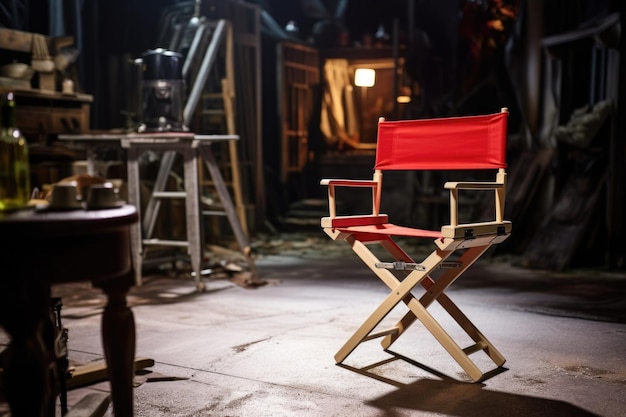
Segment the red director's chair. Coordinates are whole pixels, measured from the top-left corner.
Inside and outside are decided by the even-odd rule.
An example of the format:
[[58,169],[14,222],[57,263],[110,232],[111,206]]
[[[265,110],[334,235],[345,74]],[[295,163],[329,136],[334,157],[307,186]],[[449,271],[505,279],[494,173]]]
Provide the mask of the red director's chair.
[[[512,224],[503,219],[505,201],[506,171],[507,108],[499,113],[486,115],[416,120],[379,121],[375,169],[372,180],[323,179],[320,184],[328,186],[329,216],[321,219],[322,229],[334,240],[345,240],[360,258],[391,290],[389,294],[335,355],[336,362],[341,363],[362,342],[384,336],[381,345],[387,350],[417,318],[475,382],[486,377],[469,355],[482,351],[500,368],[506,360],[492,344],[451,300],[444,291],[490,247],[503,241],[510,235]],[[450,191],[450,224],[442,227],[440,231],[425,230],[395,225],[388,222],[388,215],[380,213],[383,172],[386,170],[497,170],[494,182],[448,182],[443,186]],[[458,190],[493,190],[495,197],[494,220],[459,224]],[[335,196],[337,187],[367,187],[372,189],[371,214],[357,215],[337,215]],[[473,341],[471,346],[461,347],[427,309],[435,300],[458,324]],[[393,240],[397,237],[434,239],[434,251],[420,262],[416,262]],[[394,326],[386,330],[375,331],[378,325],[402,300],[409,310]],[[392,258],[392,262],[381,261],[370,249],[370,244],[380,244]],[[418,284],[424,288],[423,295],[418,298],[411,293]],[[432,272],[445,267],[435,279]],[[454,254],[458,256],[452,261],[447,258]]]

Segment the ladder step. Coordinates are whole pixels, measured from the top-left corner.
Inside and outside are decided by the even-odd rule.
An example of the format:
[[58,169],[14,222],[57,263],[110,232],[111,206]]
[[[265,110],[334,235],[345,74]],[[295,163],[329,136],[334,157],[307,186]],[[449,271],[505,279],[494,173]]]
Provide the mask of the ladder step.
[[189,242],[185,241],[158,239],[154,238],[156,239],[147,239],[143,240],[143,245],[146,246],[161,246],[182,247],[189,247]]
[[463,349],[463,352],[467,355],[469,355],[479,351],[483,350],[487,347],[488,347],[487,343],[480,341],[475,344],[470,346]]
[[202,110],[201,113],[203,115],[225,115],[225,110],[219,109],[204,109],[206,110]]
[[202,215],[207,216],[226,216],[226,212],[221,210],[203,210],[202,213]]
[[380,332],[375,332],[371,333],[363,339],[365,341],[370,340],[381,337],[396,333],[398,332],[398,328],[394,327],[389,329],[378,331]]
[[[215,182],[211,180],[206,180],[202,181],[201,185],[204,186],[214,187],[215,186]],[[232,187],[234,185],[232,181],[228,181],[224,180],[223,183],[224,185],[228,187]]]
[[223,94],[222,92],[216,92],[212,93],[208,92],[202,93],[202,98],[209,99],[211,98],[223,100],[224,95]]
[[186,198],[186,192],[184,191],[156,191],[152,193],[152,197],[154,198],[167,199],[175,199]]

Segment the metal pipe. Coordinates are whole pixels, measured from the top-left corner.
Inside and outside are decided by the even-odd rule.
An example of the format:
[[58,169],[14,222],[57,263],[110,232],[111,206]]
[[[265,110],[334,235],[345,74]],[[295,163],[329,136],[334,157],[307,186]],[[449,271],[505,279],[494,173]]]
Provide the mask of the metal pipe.
[[210,71],[219,50],[219,48],[226,31],[226,21],[222,19],[218,21],[211,39],[211,41],[203,58],[202,63],[189,95],[183,114],[183,123],[185,126],[189,126],[194,112],[202,91],[204,87]]

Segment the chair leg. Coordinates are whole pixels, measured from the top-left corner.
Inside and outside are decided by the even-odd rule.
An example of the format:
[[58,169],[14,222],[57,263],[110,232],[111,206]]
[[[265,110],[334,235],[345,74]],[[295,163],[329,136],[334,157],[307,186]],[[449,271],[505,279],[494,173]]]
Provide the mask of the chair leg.
[[[373,337],[368,337],[373,330],[390,312],[399,302],[404,300],[408,297],[417,302],[409,292],[417,285],[433,270],[445,259],[437,250],[427,257],[422,264],[426,267],[426,271],[412,271],[401,283],[388,270],[382,270],[380,275],[384,275],[386,281],[391,282],[395,280],[398,285],[392,291],[357,330],[337,353],[335,359],[337,363],[341,363],[361,342],[371,339]],[[373,260],[372,267],[378,260],[369,250],[356,252],[364,261],[368,266]],[[354,243],[362,245],[359,241]],[[387,271],[386,275],[382,271]],[[375,266],[372,270],[376,270]]]
[[[375,264],[381,261],[369,250],[366,244],[349,236],[346,241],[351,245],[353,250],[362,260],[393,292],[388,296],[335,355],[335,360],[340,364],[361,342],[383,336],[382,347],[386,349],[418,319],[431,333],[474,381],[480,381],[485,375],[469,357],[470,354],[483,350],[498,367],[502,366],[506,359],[462,312],[444,292],[449,286],[491,246],[491,244],[469,247],[459,260],[461,266],[447,271],[435,281],[428,275],[455,251],[436,250],[422,262],[425,271],[411,271],[402,282],[387,269],[376,268]],[[460,347],[427,310],[428,306],[435,300],[459,325],[476,344],[465,348]],[[386,331],[372,332],[383,319],[402,300],[410,309],[397,324]],[[390,237],[376,242],[385,248],[396,261],[414,262]],[[419,300],[410,292],[419,283],[427,290]]]
[[418,300],[413,300],[408,305],[414,315],[415,314],[420,321],[439,342],[445,349],[457,362],[470,377],[475,381],[482,379],[483,374],[473,361],[472,361],[464,351],[426,309]]
[[[446,294],[442,294],[438,299],[440,304],[455,320],[464,331],[476,342],[475,346],[486,353],[492,360],[496,366],[501,367],[507,360],[482,333],[452,301]],[[476,351],[470,348],[466,348],[465,352]]]
[[[426,308],[436,299],[466,270],[488,249],[489,245],[469,248],[465,254],[460,258],[459,262],[462,266],[458,268],[451,269],[441,276],[436,282],[429,277],[422,282],[422,286],[426,291],[424,295],[420,298],[419,302]],[[416,318],[410,310],[400,321],[397,325],[403,331],[413,323]],[[394,256],[401,256],[401,260],[408,262],[409,257],[396,244],[391,253]],[[389,335],[382,343],[382,347],[387,348],[400,336],[401,332],[397,334]]]
[[[501,366],[505,363],[506,359],[478,329],[444,292],[447,288],[479,258],[491,245],[486,245],[469,248],[459,260],[462,267],[449,270],[444,274],[435,282],[431,279],[426,279],[422,282],[422,286],[426,289],[426,293],[420,298],[419,303],[426,308],[435,300],[439,303],[444,310],[453,318],[475,343],[478,348],[473,351],[483,350],[492,360],[497,366]],[[410,310],[400,321],[396,326],[401,330],[396,333],[388,335],[381,343],[384,348],[388,348],[399,336],[415,319],[415,315]]]

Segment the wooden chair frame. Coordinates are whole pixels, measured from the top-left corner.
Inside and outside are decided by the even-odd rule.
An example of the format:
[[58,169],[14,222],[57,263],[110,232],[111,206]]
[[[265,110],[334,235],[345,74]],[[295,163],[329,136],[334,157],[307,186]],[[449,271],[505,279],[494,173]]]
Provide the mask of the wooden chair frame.
[[[452,284],[493,245],[501,243],[511,234],[512,223],[503,219],[505,202],[506,178],[505,166],[507,109],[502,109],[501,113],[484,116],[469,116],[437,120],[437,135],[444,134],[449,140],[448,146],[460,146],[461,154],[451,156],[449,165],[451,169],[498,169],[494,182],[469,181],[465,182],[448,182],[443,186],[450,191],[450,224],[443,226],[440,231],[423,230],[389,224],[388,215],[380,213],[383,170],[388,169],[447,169],[447,150],[443,149],[431,155],[422,156],[419,150],[414,152],[416,161],[412,161],[410,156],[400,158],[405,160],[398,163],[393,155],[399,152],[393,151],[380,157],[381,149],[401,136],[413,135],[409,140],[419,149],[424,124],[427,132],[433,130],[426,125],[434,119],[392,122],[380,118],[376,167],[372,180],[323,179],[320,184],[328,186],[329,216],[321,219],[321,226],[331,239],[346,241],[356,254],[390,290],[389,294],[354,333],[335,355],[336,362],[341,364],[360,343],[383,336],[381,345],[386,350],[418,319],[475,382],[482,381],[490,372],[483,372],[469,356],[482,351],[500,368],[505,362],[505,358],[444,292]],[[459,224],[458,190],[492,190],[495,195],[494,221]],[[372,212],[364,215],[337,215],[336,190],[342,187],[364,187],[372,190]],[[461,347],[427,309],[435,300],[458,324],[474,342],[471,346]],[[434,239],[435,247],[432,253],[418,264],[393,240],[398,236]],[[492,156],[461,147],[467,146],[462,134],[466,126],[471,137],[469,143],[481,144],[481,134],[490,136],[496,150]],[[381,322],[402,301],[409,311],[393,326],[386,330],[375,331]],[[373,243],[383,247],[394,261],[390,262],[381,261],[370,248]],[[419,285],[425,290],[419,299],[411,292]],[[462,252],[458,260],[448,261],[449,256],[458,251]],[[431,275],[439,268],[447,269],[435,279]],[[393,134],[386,133],[387,128],[393,129]],[[452,127],[447,129],[448,121]]]

